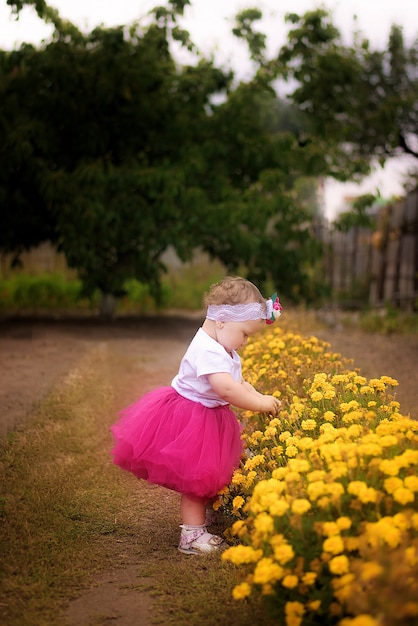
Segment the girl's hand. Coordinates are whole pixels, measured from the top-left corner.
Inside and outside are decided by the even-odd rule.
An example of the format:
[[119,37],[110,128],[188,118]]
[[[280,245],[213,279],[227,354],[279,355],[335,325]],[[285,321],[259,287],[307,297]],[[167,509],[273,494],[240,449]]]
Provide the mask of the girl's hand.
[[276,398],[276,397],[268,395],[263,395],[262,400],[264,407],[261,409],[263,413],[264,412],[270,413],[274,415],[278,414],[281,408],[281,401]]

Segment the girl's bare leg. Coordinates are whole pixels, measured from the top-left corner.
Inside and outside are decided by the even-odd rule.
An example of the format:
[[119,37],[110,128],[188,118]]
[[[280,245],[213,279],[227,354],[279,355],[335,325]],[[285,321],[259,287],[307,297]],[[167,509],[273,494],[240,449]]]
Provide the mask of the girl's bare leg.
[[182,494],[180,508],[183,524],[194,526],[203,525],[205,524],[207,500]]

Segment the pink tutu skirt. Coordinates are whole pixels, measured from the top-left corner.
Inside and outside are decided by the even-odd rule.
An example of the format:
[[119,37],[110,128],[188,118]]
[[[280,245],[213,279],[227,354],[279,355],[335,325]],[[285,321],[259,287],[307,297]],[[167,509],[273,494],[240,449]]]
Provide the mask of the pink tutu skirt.
[[121,412],[119,421],[111,427],[115,440],[115,446],[112,452],[114,463],[137,477],[187,495],[211,499],[216,493],[230,482],[234,470],[238,467],[242,451],[241,428],[235,415],[227,405],[214,408],[208,408],[199,403],[187,399],[178,394],[172,387],[162,387],[151,391]]

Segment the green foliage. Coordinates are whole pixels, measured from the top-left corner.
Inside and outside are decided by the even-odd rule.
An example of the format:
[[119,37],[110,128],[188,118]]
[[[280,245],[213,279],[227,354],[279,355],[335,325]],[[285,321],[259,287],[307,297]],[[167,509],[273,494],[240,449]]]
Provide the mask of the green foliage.
[[12,53],[0,52],[0,123],[5,135],[0,150],[0,205],[5,206],[7,218],[0,236],[0,250],[16,254],[48,239],[63,253],[82,281],[83,293],[91,297],[97,291],[121,298],[128,278],[149,286],[153,298],[162,298],[161,278],[165,270],[160,258],[170,245],[182,260],[188,260],[198,246],[213,259],[219,259],[229,273],[240,269],[260,282],[273,281],[281,295],[299,299],[315,292],[309,285],[320,252],[310,220],[318,207],[314,193],[303,191],[298,179],[308,180],[325,173],[327,166],[323,148],[303,141],[304,116],[277,97],[273,84],[278,69],[264,59],[265,37],[253,31],[253,22],[262,17],[258,9],[239,13],[236,35],[247,39],[252,57],[260,67],[252,80],[232,88],[233,74],[200,56],[192,66],[177,67],[170,53],[173,40],[194,51],[193,43],[178,22],[188,1],[174,1],[153,11],[149,27],[97,28],[86,36],[74,31],[43,5],[35,5],[39,15],[52,20],[57,32],[39,49],[25,45]]
[[361,314],[359,320],[359,325],[361,329],[370,332],[374,332],[385,335],[394,334],[418,334],[418,318],[417,314],[404,312],[388,305],[380,311],[366,311]]
[[408,48],[405,44],[401,27],[392,25],[388,43],[383,50],[373,50],[368,40],[356,34],[352,46],[347,46],[342,42],[339,30],[332,24],[332,15],[327,11],[322,9],[308,12],[301,16],[293,14],[286,19],[293,25],[288,34],[288,43],[280,50],[279,59],[285,68],[285,75],[296,80],[296,87],[290,97],[292,101],[306,112],[308,120],[307,131],[314,141],[320,141],[327,152],[327,159],[331,174],[343,180],[355,175],[368,173],[370,161],[377,158],[382,164],[387,158],[406,152],[418,158],[418,153],[413,148],[417,138],[418,102],[418,57],[415,44]]
[[235,27],[232,29],[232,33],[238,38],[242,38],[246,40],[249,48],[251,58],[255,61],[262,63],[264,60],[264,55],[266,47],[266,35],[262,33],[254,31],[252,23],[262,18],[262,12],[258,9],[246,9],[237,14]]
[[19,311],[41,309],[68,309],[80,304],[81,300],[81,288],[82,286],[80,281],[69,281],[59,274],[43,274],[35,276],[21,274],[8,279],[0,279],[0,310],[6,311],[15,310]]
[[[151,292],[149,284],[143,283],[134,278],[128,279],[123,283],[124,296],[119,299],[116,312],[122,315],[129,313],[145,313],[171,309],[197,311],[202,309],[202,297],[211,284],[221,279],[225,274],[225,268],[219,263],[209,262],[205,257],[201,258],[197,256],[192,262],[181,266],[175,270],[171,270],[163,277],[158,303]],[[99,294],[96,290],[89,299],[84,298],[82,281],[69,279],[60,273],[31,275],[18,273],[10,278],[0,278],[0,310],[3,314],[48,311],[58,314],[64,312],[87,312],[98,305]]]
[[333,223],[334,228],[342,232],[347,232],[354,228],[372,228],[376,220],[371,216],[367,214],[367,209],[373,205],[377,199],[375,195],[371,194],[366,194],[357,198],[352,204],[352,210],[340,213],[337,219]]

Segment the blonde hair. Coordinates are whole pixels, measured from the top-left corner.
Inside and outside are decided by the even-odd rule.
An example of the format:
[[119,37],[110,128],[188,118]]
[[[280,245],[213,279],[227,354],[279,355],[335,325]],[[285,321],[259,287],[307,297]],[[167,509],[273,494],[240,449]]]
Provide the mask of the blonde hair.
[[244,278],[227,276],[219,282],[212,285],[209,290],[204,296],[203,302],[205,307],[212,305],[222,305],[224,304],[231,305],[253,303],[266,304],[265,299],[257,287],[252,283]]

